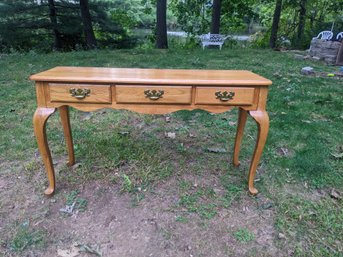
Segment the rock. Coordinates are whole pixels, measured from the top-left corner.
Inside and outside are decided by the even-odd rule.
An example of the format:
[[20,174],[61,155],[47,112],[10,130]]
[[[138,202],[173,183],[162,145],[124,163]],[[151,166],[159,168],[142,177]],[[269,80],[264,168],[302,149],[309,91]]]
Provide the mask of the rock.
[[336,55],[326,55],[324,58],[324,60],[326,63],[333,64],[336,62]]
[[323,60],[328,63],[330,64],[334,64],[340,48],[342,43],[335,41],[328,41],[315,38],[311,41],[310,51],[309,49],[309,55],[313,57],[319,58],[319,60]]
[[321,58],[317,56],[313,56],[312,58],[313,60],[320,61],[321,59]]
[[314,69],[311,67],[304,67],[301,69],[301,73],[306,75],[313,74],[314,73]]
[[294,56],[296,60],[297,59],[301,60],[305,59],[305,56],[299,54],[295,54]]

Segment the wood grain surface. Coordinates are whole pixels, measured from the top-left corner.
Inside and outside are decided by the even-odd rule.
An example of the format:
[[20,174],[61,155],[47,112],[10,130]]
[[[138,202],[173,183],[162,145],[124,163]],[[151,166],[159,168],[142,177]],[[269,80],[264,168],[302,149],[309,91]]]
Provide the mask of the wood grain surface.
[[31,76],[30,79],[36,81],[42,81],[53,82],[64,81],[82,83],[82,82],[95,83],[107,83],[142,84],[161,84],[184,85],[205,85],[209,86],[228,85],[242,86],[253,85],[270,86],[272,82],[252,72],[244,70],[191,70],[169,69],[142,69],[120,68],[108,68],[86,67],[57,67]]
[[[258,89],[253,88],[239,87],[197,87],[196,89],[196,93],[195,104],[228,105],[249,105],[253,104],[254,100],[255,93],[254,92]],[[234,95],[231,100],[227,101],[222,101],[216,97],[215,93],[217,92],[227,92],[229,93],[233,91]]]
[[[50,98],[51,102],[67,102],[90,103],[111,103],[111,96],[110,85],[99,85],[81,84],[59,83],[49,83],[49,90]],[[69,90],[73,88],[78,89],[89,89],[90,91],[89,96],[87,96],[83,99],[78,99],[72,96]]]
[[[192,87],[188,86],[189,87],[185,87],[177,86],[179,87],[166,86],[160,85],[162,86],[144,86],[140,85],[130,86],[124,86],[116,85],[115,89],[116,101],[118,103],[138,103],[161,104],[165,103],[186,104],[191,104],[191,97]],[[152,100],[144,94],[144,90],[157,90],[155,91],[163,90],[163,94],[161,98],[156,100]]]

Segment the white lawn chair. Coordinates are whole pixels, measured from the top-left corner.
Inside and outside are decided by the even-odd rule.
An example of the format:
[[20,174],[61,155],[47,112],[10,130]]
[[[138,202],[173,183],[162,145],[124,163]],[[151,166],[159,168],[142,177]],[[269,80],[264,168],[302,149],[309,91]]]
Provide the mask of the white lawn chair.
[[333,36],[333,33],[330,31],[323,31],[321,32],[320,32],[316,38],[318,39],[327,40],[331,40]]
[[213,34],[207,33],[209,34],[204,34],[200,36],[201,44],[202,42],[202,47],[204,50],[206,46],[213,45],[218,45],[220,48],[221,51],[222,46],[224,43],[224,41],[230,36],[226,36],[219,34]]
[[343,37],[343,32],[341,32],[337,34],[336,39],[338,41],[342,41]]

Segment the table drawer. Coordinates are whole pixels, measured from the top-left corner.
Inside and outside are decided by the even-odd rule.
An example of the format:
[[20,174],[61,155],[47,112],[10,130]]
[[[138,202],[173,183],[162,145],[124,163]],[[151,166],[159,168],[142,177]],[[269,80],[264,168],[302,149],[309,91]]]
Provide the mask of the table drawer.
[[195,104],[199,104],[222,105],[251,105],[254,103],[255,93],[255,88],[245,87],[196,87],[196,93]]
[[83,84],[75,84],[49,83],[49,90],[50,98],[51,102],[66,102],[89,103],[111,103],[111,91],[110,85],[105,85]]
[[168,104],[191,104],[191,98],[192,86],[158,86],[136,85],[132,86],[122,85],[116,85],[116,103],[138,103],[159,104],[163,103]]

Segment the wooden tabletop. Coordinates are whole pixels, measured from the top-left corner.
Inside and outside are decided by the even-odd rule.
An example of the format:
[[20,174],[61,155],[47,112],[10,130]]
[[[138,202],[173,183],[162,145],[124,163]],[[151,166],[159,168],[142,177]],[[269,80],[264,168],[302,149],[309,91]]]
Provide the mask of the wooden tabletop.
[[264,78],[252,72],[244,70],[192,70],[170,69],[150,69],[116,68],[80,67],[55,67],[55,68],[33,75],[29,78],[34,81],[59,82],[106,83],[140,84],[160,84],[183,85],[202,85],[211,86],[224,85],[247,86],[268,86],[273,83],[269,80]]

